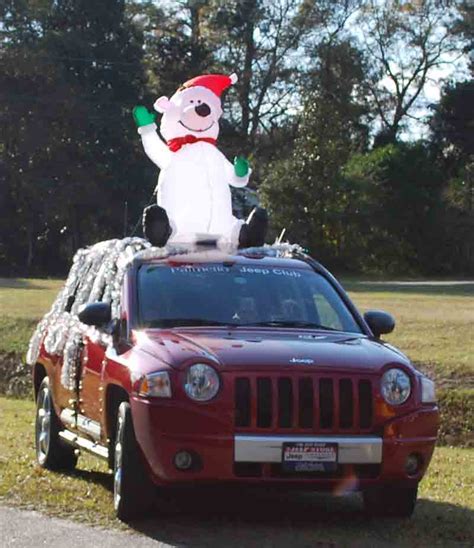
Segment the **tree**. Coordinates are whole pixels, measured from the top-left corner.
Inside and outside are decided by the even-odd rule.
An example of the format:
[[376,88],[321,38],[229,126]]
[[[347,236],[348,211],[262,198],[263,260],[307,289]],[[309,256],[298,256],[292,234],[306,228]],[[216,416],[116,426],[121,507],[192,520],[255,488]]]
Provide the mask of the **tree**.
[[205,9],[210,0],[183,0],[163,6],[151,2],[145,5],[135,4],[134,8],[136,12],[135,19],[137,24],[142,28],[145,38],[145,63],[148,75],[148,88],[151,92],[154,99],[159,95],[171,95],[186,80],[201,73],[210,72],[218,72],[219,68],[211,45],[204,34],[204,25]]
[[431,0],[421,2],[392,0],[384,2],[369,0],[364,3],[358,17],[361,47],[363,47],[369,68],[370,91],[381,129],[375,144],[382,144],[395,142],[407,118],[414,117],[425,87],[437,70],[443,67],[455,66],[456,61],[460,56],[460,40],[450,30],[459,17],[458,11],[453,4]]
[[443,197],[444,177],[432,150],[425,142],[392,144],[377,148],[365,154],[355,154],[343,169],[343,177],[354,192],[354,198],[358,206],[358,216],[355,233],[358,242],[356,255],[362,269],[398,274],[429,273],[447,272],[445,262],[447,249],[445,236]]
[[230,94],[232,101],[227,113],[233,125],[238,128],[238,136],[246,151],[258,152],[262,134],[270,138],[279,126],[286,123],[289,116],[293,114],[298,103],[299,77],[303,72],[301,62],[303,53],[301,49],[307,45],[307,40],[315,40],[315,35],[319,35],[319,42],[325,35],[325,30],[338,18],[342,19],[341,14],[351,2],[339,0],[335,2],[306,0],[251,0],[237,1],[210,0],[204,10],[204,22],[206,35],[214,47],[216,58],[228,72],[237,72],[239,78],[238,91]]
[[474,59],[472,55],[474,47],[474,6],[471,0],[460,0],[458,3],[458,7],[460,15],[459,19],[455,20],[451,28],[451,32],[456,36],[461,36],[464,40],[464,53],[468,55],[470,59],[470,65],[471,75],[474,71]]
[[473,133],[474,119],[474,106],[472,100],[474,89],[474,79],[456,84],[449,84],[444,89],[439,103],[433,108],[434,112],[430,122],[432,135],[431,139],[446,177],[446,185],[444,197],[446,208],[446,235],[450,243],[451,254],[450,261],[459,271],[470,273],[474,272],[474,239],[472,235],[474,231],[474,137]]
[[430,122],[433,142],[452,169],[469,161],[474,155],[474,104],[473,100],[474,94],[474,79],[467,81],[447,84],[443,90],[439,103],[432,107],[433,113]]
[[63,0],[56,2],[51,1],[35,3],[10,3],[2,8],[5,23],[1,30],[1,57],[3,70],[0,77],[1,123],[5,130],[5,150],[8,161],[4,177],[6,200],[16,211],[16,216],[9,214],[9,226],[17,227],[17,237],[10,251],[13,256],[24,255],[23,267],[41,266],[41,257],[34,256],[43,247],[45,252],[43,259],[51,268],[60,268],[70,253],[80,246],[95,240],[123,234],[123,210],[126,199],[144,194],[143,172],[134,159],[135,135],[129,112],[142,91],[145,82],[141,63],[142,53],[140,32],[127,21],[125,5],[122,0],[107,0],[98,4],[90,0]]
[[270,210],[272,222],[277,231],[285,227],[291,240],[299,242],[313,250],[319,257],[337,267],[345,264],[349,248],[350,230],[347,225],[354,212],[352,191],[341,177],[341,169],[355,150],[364,150],[367,133],[362,121],[365,111],[363,103],[357,102],[357,91],[362,74],[361,61],[357,51],[346,41],[329,47],[325,43],[318,48],[318,57],[321,61],[319,69],[312,77],[312,86],[306,97],[293,154],[288,158],[274,164],[268,170],[260,190],[265,203]]

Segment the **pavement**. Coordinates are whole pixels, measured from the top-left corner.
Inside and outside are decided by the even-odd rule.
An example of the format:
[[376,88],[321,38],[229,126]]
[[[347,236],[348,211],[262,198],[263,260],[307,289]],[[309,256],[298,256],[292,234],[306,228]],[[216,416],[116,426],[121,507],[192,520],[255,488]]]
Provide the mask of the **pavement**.
[[[366,541],[357,542],[361,525],[365,522],[360,501],[352,495],[330,499],[326,494],[274,491],[265,489],[253,490],[240,488],[233,490],[188,490],[162,501],[148,518],[131,523],[127,531],[113,526],[107,529],[75,522],[73,514],[69,519],[52,518],[35,511],[0,506],[0,548],[148,548],[183,547],[198,548],[289,548],[333,548],[347,545],[347,538],[351,538],[350,547],[366,548]],[[320,541],[321,527],[330,539],[334,535],[338,542]],[[393,545],[378,540],[370,545],[379,548],[393,548]]]
[[4,507],[0,507],[0,548],[39,548],[44,546],[50,548],[63,548],[70,546],[77,548],[114,548],[122,547],[145,548],[151,547],[156,548],[165,548],[173,546],[142,535],[116,531],[112,531],[96,527],[92,527],[66,520],[44,516],[38,512]]

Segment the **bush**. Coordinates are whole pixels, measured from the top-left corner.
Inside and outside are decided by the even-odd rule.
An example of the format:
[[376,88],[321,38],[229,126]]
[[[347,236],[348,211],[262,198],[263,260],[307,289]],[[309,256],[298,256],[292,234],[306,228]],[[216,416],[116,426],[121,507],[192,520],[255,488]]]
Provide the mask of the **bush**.
[[0,395],[5,395],[20,398],[30,398],[32,395],[32,379],[31,370],[23,361],[21,354],[14,352],[9,352],[5,353],[0,353]]

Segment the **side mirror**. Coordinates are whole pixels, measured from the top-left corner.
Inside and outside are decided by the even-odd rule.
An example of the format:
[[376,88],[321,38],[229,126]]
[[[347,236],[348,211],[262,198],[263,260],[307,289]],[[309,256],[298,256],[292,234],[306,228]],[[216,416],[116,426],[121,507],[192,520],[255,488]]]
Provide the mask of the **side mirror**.
[[107,324],[111,321],[111,308],[110,304],[102,302],[97,302],[85,305],[79,310],[78,317],[81,322],[85,324],[97,327],[101,327]]
[[383,311],[374,310],[370,310],[364,314],[364,318],[366,322],[369,326],[375,337],[378,338],[383,334],[387,334],[392,332],[395,327],[395,321],[393,317],[388,313]]

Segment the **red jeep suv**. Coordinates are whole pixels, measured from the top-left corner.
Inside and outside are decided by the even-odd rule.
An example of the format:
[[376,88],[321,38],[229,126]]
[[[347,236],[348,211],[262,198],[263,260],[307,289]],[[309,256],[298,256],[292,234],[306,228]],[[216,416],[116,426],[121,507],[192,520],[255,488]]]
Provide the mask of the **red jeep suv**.
[[119,518],[125,520],[144,513],[151,505],[155,487],[212,483],[272,485],[337,492],[360,490],[368,513],[398,517],[411,515],[416,502],[417,487],[430,462],[436,439],[439,419],[433,383],[416,370],[404,354],[379,339],[395,327],[390,314],[372,310],[361,316],[339,283],[325,268],[294,245],[278,245],[229,251],[208,247],[157,249],[138,237],[102,242],[78,252],[63,290],[32,336],[27,361],[32,365],[37,406],[36,421],[37,460],[41,466],[52,469],[73,468],[82,449],[108,460],[114,475],[114,505]]

